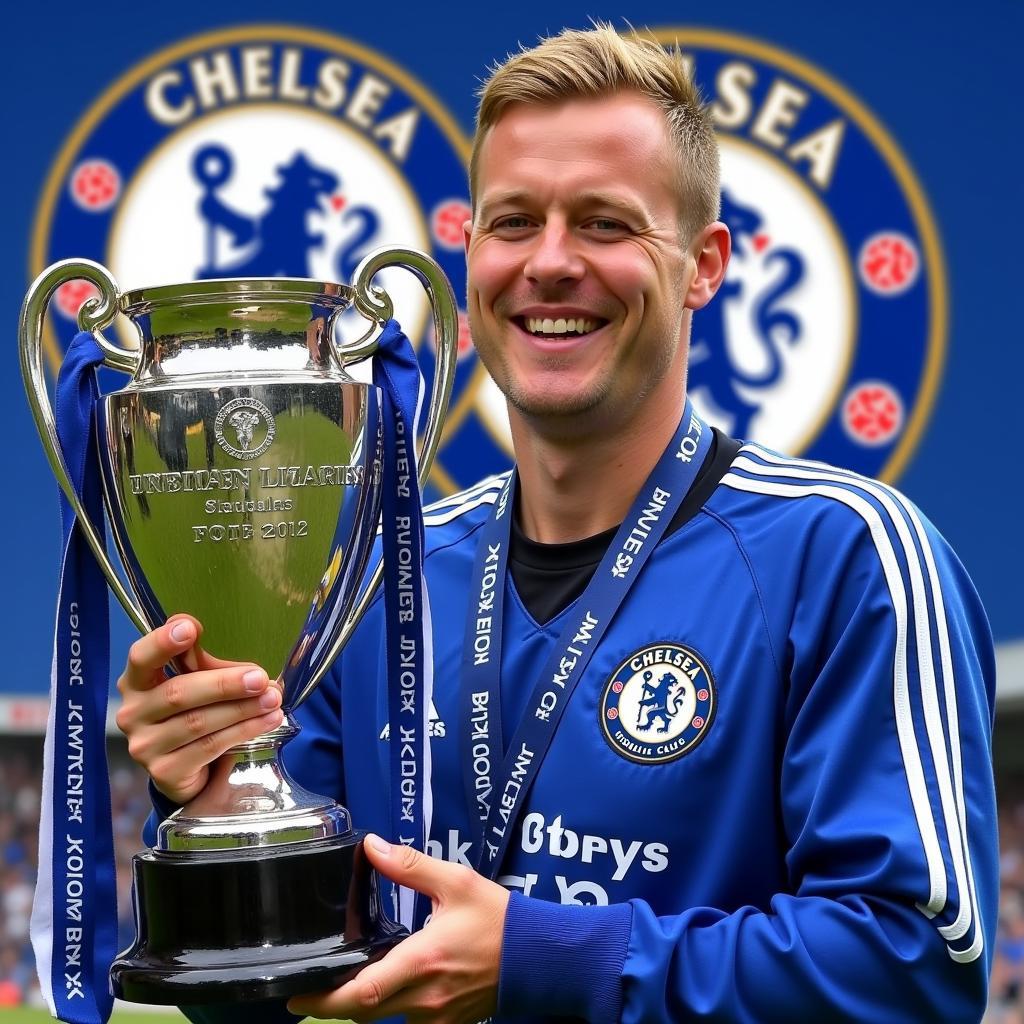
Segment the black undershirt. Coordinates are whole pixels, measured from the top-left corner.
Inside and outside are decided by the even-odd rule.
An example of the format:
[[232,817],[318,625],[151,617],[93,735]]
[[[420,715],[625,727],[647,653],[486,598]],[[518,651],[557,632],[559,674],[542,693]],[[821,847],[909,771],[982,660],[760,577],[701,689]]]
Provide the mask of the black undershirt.
[[[541,544],[526,537],[519,524],[519,510],[516,506],[513,514],[509,558],[509,566],[517,592],[528,612],[539,625],[551,620],[582,594],[615,535],[618,526],[576,542],[557,544]],[[714,429],[710,448],[691,488],[669,525],[666,536],[676,531],[693,518],[718,485],[727,471],[740,447],[741,443]]]

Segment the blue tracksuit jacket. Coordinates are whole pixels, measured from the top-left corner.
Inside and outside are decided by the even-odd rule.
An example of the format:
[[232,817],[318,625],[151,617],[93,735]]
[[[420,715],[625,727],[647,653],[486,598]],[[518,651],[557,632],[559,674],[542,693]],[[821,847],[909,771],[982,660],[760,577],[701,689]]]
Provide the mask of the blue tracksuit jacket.
[[[499,879],[513,891],[504,933],[498,1017],[574,1016],[594,1021],[849,1022],[978,1021],[984,1011],[998,891],[996,820],[990,753],[995,664],[987,620],[965,571],[939,534],[907,500],[886,486],[823,465],[788,459],[747,444],[696,516],[663,540],[626,599],[574,694],[521,815]],[[287,747],[287,765],[299,783],[346,803],[357,826],[387,835],[389,810],[382,600],[378,598],[330,676],[298,713],[304,732]],[[498,478],[435,506],[427,514],[426,569],[433,619],[434,693],[431,733],[433,815],[429,853],[465,861],[471,832],[463,780],[471,738],[460,733],[459,679],[476,536],[501,487]],[[503,728],[508,742],[568,610],[544,625],[534,622],[507,580],[502,674]],[[697,668],[659,697],[656,677],[691,656]]]

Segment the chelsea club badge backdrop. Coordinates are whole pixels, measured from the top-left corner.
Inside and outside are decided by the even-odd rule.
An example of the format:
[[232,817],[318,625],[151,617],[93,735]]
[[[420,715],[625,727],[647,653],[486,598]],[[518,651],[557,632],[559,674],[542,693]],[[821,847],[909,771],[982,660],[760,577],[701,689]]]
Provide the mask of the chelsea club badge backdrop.
[[[407,244],[433,253],[464,298],[463,222],[468,215],[467,165],[476,83],[492,60],[563,25],[584,26],[590,14],[646,25],[661,42],[680,45],[713,108],[724,156],[722,216],[734,235],[734,258],[719,298],[694,320],[689,391],[706,418],[737,435],[895,482],[920,504],[954,543],[983,592],[999,639],[1012,642],[1024,633],[1009,577],[1024,568],[1007,479],[997,452],[1021,378],[1009,276],[1020,216],[998,201],[1013,191],[1009,98],[1010,27],[997,19],[1022,19],[999,2],[952,30],[939,11],[922,27],[911,3],[836,15],[806,1],[770,11],[747,1],[689,24],[692,13],[665,2],[636,3],[627,11],[593,11],[558,3],[479,11],[293,8],[283,25],[279,5],[256,1],[237,11],[185,3],[140,22],[127,4],[94,23],[83,9],[19,11],[22,32],[9,34],[5,94],[15,99],[9,166],[15,231],[8,233],[4,285],[10,324],[28,278],[55,259],[82,255],[107,264],[125,289],[204,277],[284,275],[347,281],[361,256],[381,243]],[[8,519],[8,645],[15,656],[0,693],[43,693],[47,684],[57,537],[54,489],[25,410],[12,345],[3,401],[17,497]],[[510,447],[502,400],[476,358],[463,313],[455,396],[432,487],[437,496],[509,465]],[[72,282],[55,295],[45,342],[55,372],[90,287]],[[433,339],[418,284],[394,271],[385,281],[411,339],[429,354]]]

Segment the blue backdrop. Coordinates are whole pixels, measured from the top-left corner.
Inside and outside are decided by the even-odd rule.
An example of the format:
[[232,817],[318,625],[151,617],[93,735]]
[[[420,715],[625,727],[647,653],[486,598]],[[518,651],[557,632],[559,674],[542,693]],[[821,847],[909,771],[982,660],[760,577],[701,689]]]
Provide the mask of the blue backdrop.
[[[43,184],[80,117],[121,75],[148,56],[202,31],[267,23],[325,30],[378,52],[425,86],[469,137],[474,111],[473,93],[487,65],[518,45],[567,25],[583,27],[591,16],[656,28],[689,27],[743,34],[810,62],[846,88],[881,123],[902,150],[932,209],[945,264],[949,316],[945,358],[931,411],[895,480],[932,518],[957,549],[985,600],[998,641],[1007,644],[1024,638],[1024,611],[1020,583],[1024,570],[1020,525],[1021,487],[1016,459],[1004,454],[1016,420],[1024,364],[1019,325],[1022,209],[1024,204],[1018,46],[1024,32],[1024,9],[1012,0],[982,0],[965,8],[948,0],[925,7],[903,0],[831,7],[803,0],[778,5],[742,0],[715,9],[654,0],[621,6],[559,2],[458,6],[290,3],[249,0],[246,4],[178,2],[174,4],[18,5],[5,14],[6,53],[2,66],[8,190],[1,300],[10,336],[6,372],[0,380],[7,463],[4,493],[4,638],[8,653],[0,693],[43,693],[48,683],[58,551],[57,505],[54,490],[22,395],[14,339],[17,312],[32,271],[29,255]],[[114,661],[132,634],[120,621]],[[865,185],[864,206],[876,200]]]

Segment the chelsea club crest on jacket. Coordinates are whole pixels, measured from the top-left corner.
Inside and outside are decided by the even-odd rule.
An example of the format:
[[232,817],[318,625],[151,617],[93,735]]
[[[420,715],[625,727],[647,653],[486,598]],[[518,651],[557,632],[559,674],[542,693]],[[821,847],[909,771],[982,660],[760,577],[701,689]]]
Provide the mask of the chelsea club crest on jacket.
[[[979,1020],[984,1008],[997,895],[995,812],[989,753],[994,687],[993,652],[986,618],[966,572],[929,522],[898,492],[861,476],[744,445],[698,512],[661,541],[606,632],[572,696],[520,813],[498,879],[512,890],[502,958],[499,1017],[577,1016],[590,1020],[853,1021]],[[434,682],[431,751],[433,815],[428,853],[469,864],[474,832],[464,775],[475,779],[473,731],[488,708],[466,716],[459,695],[466,618],[477,611],[470,581],[477,537],[503,485],[500,476],[428,509],[426,570],[433,615]],[[328,680],[302,709],[303,729],[288,760],[301,783],[344,800],[360,827],[387,833],[389,805],[383,619],[378,598]],[[569,608],[547,624],[534,622],[507,581],[501,672],[501,721],[506,745]]]

